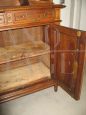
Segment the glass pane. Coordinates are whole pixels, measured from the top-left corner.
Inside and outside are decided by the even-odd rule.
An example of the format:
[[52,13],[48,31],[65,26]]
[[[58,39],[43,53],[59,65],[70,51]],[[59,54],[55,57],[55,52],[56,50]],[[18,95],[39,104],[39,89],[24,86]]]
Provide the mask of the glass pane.
[[42,30],[44,29],[41,27],[35,27],[33,28],[28,28],[13,30],[6,31],[0,32],[0,37],[1,35],[0,42],[0,93],[9,90],[23,86],[30,85],[28,84],[33,84],[33,83],[41,81],[41,80],[50,79],[50,47],[46,39],[49,39],[47,33],[48,35],[48,31],[46,31],[45,38]]

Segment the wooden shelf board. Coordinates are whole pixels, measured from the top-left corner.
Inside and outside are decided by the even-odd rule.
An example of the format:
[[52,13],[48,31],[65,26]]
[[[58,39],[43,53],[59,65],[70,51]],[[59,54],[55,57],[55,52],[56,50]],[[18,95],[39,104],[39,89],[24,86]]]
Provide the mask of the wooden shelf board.
[[30,85],[28,84],[33,83],[38,80],[38,81],[47,78],[45,79],[50,79],[50,69],[45,65],[41,62],[37,62],[39,63],[34,63],[34,64],[18,68],[2,72],[0,72],[0,93],[4,92],[10,89],[19,87],[25,85]]
[[29,41],[28,43],[24,43],[19,45],[15,45],[3,47],[0,48],[0,64],[9,63],[7,62],[15,61],[28,58],[31,57],[29,58],[33,57],[45,54],[50,52],[50,49],[48,45],[41,41],[34,41],[36,42]]

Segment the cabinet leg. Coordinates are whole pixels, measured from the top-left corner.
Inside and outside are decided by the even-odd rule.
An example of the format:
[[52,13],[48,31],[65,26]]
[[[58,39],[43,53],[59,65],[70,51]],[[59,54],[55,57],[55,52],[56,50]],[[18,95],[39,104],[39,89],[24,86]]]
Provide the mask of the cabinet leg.
[[58,88],[58,86],[56,85],[54,85],[54,91],[57,92]]

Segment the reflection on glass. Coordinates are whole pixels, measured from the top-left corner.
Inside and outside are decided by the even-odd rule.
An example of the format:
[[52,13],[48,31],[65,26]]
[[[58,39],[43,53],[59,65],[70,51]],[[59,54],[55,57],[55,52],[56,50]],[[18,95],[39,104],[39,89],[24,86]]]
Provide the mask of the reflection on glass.
[[50,79],[50,47],[48,43],[47,45],[46,39],[48,39],[48,36],[45,35],[45,40],[43,40],[43,32],[41,27],[34,27],[36,28],[23,29],[13,30],[5,31],[0,33],[2,36],[0,46],[0,93],[3,92],[7,91],[5,90],[10,90],[14,88],[21,87],[19,86],[24,86],[35,83],[36,82],[40,81],[44,79]]

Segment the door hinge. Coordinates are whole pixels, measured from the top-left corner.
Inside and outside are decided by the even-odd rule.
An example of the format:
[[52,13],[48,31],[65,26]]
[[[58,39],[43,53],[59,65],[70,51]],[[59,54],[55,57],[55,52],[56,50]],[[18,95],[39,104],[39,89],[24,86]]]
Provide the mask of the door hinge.
[[81,35],[81,31],[77,31],[77,37],[80,37]]

